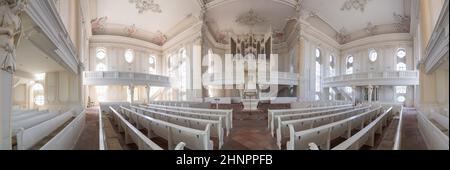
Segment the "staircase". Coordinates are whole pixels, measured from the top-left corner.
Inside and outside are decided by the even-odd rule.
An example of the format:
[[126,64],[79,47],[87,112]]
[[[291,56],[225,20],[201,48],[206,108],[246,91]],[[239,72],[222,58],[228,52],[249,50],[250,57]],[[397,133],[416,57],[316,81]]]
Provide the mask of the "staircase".
[[353,101],[352,95],[348,94],[343,87],[334,87],[332,89],[337,93],[335,94],[340,94],[346,99],[344,100]]

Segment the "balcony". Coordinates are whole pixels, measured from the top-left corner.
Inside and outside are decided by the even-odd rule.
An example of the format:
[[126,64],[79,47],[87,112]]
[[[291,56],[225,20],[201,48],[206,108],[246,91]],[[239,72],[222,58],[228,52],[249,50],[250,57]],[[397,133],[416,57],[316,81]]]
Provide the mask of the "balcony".
[[419,85],[419,71],[390,71],[388,72],[379,72],[361,73],[357,73],[348,75],[344,75],[333,77],[329,77],[324,79],[324,87],[334,87],[353,86],[376,85],[381,85],[402,86],[415,85]]
[[[260,80],[257,80],[257,84],[264,85],[298,85],[298,74],[296,73],[278,72],[272,72],[266,74],[262,73],[258,73],[258,78],[259,76]],[[233,76],[233,74],[229,75],[218,74],[210,73],[205,73],[203,79],[203,84],[206,85],[220,86],[221,85],[235,85],[244,84],[243,82],[238,84],[237,80],[241,80],[245,82],[245,78],[244,75],[237,75]]]
[[94,85],[98,86],[107,85],[147,85],[159,87],[171,87],[170,78],[166,76],[155,75],[142,73],[123,72],[115,71],[108,71],[104,72],[98,71],[92,72],[84,72],[83,77],[84,75],[84,81],[83,85]]

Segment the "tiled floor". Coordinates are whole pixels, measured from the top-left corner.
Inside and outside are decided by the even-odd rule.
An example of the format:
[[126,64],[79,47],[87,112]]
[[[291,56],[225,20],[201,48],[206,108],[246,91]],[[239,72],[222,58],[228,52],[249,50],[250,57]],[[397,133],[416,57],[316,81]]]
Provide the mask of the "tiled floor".
[[98,108],[88,108],[90,109],[86,109],[86,124],[85,128],[77,142],[77,143],[74,149],[77,150],[98,150],[99,148],[99,131],[98,112]]
[[275,139],[271,136],[269,131],[267,128],[267,120],[234,120],[234,126],[232,131],[229,136],[225,141],[223,148],[223,150],[270,150],[277,149],[276,143]]
[[403,114],[404,114],[403,124],[402,139],[401,149],[404,150],[426,150],[427,148],[422,136],[418,128],[417,113],[415,109],[405,109]]

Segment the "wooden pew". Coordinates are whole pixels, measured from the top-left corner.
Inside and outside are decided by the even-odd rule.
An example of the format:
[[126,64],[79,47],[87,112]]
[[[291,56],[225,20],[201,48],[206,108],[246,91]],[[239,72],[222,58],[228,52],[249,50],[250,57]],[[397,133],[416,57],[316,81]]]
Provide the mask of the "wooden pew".
[[25,119],[17,121],[13,121],[13,130],[13,134],[17,134],[21,129],[27,129],[37,125],[54,117],[58,115],[58,113],[42,112],[44,113],[39,113],[39,115]]
[[275,126],[276,121],[274,117],[278,115],[284,115],[301,113],[305,113],[319,111],[331,110],[334,109],[346,107],[350,107],[353,105],[340,105],[338,106],[320,107],[315,108],[311,108],[293,109],[289,109],[271,110],[269,108],[268,113],[268,129],[272,130],[270,131],[273,137],[276,129]]
[[26,150],[31,148],[40,141],[49,135],[70,119],[73,115],[72,111],[69,111],[65,113],[57,116],[30,128],[26,129],[22,129],[18,132],[16,136],[17,140],[17,149],[20,150]]
[[310,144],[313,143],[318,146],[323,150],[330,150],[330,141],[339,137],[343,137],[350,138],[352,129],[357,129],[364,125],[367,119],[370,122],[378,116],[382,107],[378,107],[360,114],[359,114],[328,124],[314,128],[300,131],[295,131],[293,125],[289,125],[290,133],[290,138],[286,145],[288,150],[306,150],[310,148]]
[[192,108],[183,107],[169,106],[165,106],[159,105],[149,104],[150,107],[163,108],[181,111],[187,111],[191,112],[208,114],[219,115],[225,115],[227,118],[228,119],[227,124],[228,127],[233,128],[233,111],[232,109],[228,110],[216,109],[210,109]]
[[[130,122],[135,124],[140,127],[147,129],[148,135],[149,137],[158,136],[163,138],[168,141],[169,151],[177,147],[173,144],[177,143],[184,142],[187,148],[194,150],[213,150],[213,142],[210,138],[210,124],[203,130],[199,130],[185,127],[164,121],[152,118],[148,116],[143,115],[129,109],[121,107],[122,113]],[[123,131],[123,129],[119,129],[119,131]]]
[[375,134],[377,133],[381,134],[384,126],[387,126],[387,121],[392,118],[393,114],[392,110],[392,106],[391,108],[387,109],[383,114],[379,116],[367,126],[351,137],[337,146],[332,149],[333,150],[358,150],[363,146],[366,144],[372,147],[374,146],[375,138]]
[[42,147],[41,146],[40,150],[72,150],[75,146],[77,141],[85,127],[85,122],[86,115],[84,110],[76,116],[76,118],[71,121],[68,125],[49,141]]
[[201,130],[205,129],[208,125],[210,125],[211,131],[211,136],[216,137],[218,138],[219,144],[218,143],[219,149],[223,147],[222,146],[224,142],[224,132],[221,118],[218,120],[210,120],[200,119],[189,117],[185,117],[176,115],[168,114],[139,107],[133,106],[131,106],[131,109],[136,112],[153,118],[182,126],[191,128]]
[[231,126],[230,128],[231,122],[230,123],[226,116],[227,115],[218,115],[210,114],[198,113],[186,111],[175,110],[163,108],[141,105],[138,107],[142,107],[151,110],[162,112],[169,114],[172,114],[187,117],[202,119],[209,120],[221,120],[222,122],[222,127],[223,125],[227,132],[226,136],[227,135],[228,136],[231,130]]
[[[275,122],[273,128],[271,125],[271,132],[275,132],[279,129],[278,128],[282,121],[297,120],[306,118],[310,118],[320,116],[336,113],[346,111],[354,108],[351,106],[347,107],[344,107],[335,109],[319,111],[310,112],[291,114],[279,115],[275,115],[273,119],[274,119]],[[274,136],[274,134],[272,133],[273,138]]]
[[364,108],[359,108],[342,112],[340,112],[328,115],[322,116],[303,119],[286,121],[280,122],[276,135],[277,143],[277,144],[280,150],[281,148],[281,144],[285,138],[290,137],[291,130],[290,128],[292,127],[294,131],[300,131],[310,129],[335,122],[341,120],[363,113],[369,109],[371,107],[362,107]]
[[125,143],[129,144],[130,143],[132,142],[136,144],[139,150],[163,150],[163,149],[151,140],[136,128],[130,123],[120,114],[112,107],[110,106],[111,112],[112,110],[112,115],[116,123],[121,130],[122,128],[125,133]]
[[31,110],[17,110],[12,112],[13,117],[16,116],[29,113],[32,112],[40,111],[37,109],[33,109]]
[[13,115],[12,120],[14,122],[22,121],[23,120],[32,118],[40,115],[45,114],[49,112],[49,110],[38,111],[36,110],[37,111],[32,111],[28,112],[18,115]]

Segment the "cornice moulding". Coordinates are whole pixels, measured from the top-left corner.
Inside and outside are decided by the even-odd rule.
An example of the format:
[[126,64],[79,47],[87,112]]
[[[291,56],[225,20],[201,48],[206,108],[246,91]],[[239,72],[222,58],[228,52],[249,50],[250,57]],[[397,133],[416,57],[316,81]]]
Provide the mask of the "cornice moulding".
[[149,50],[157,51],[161,52],[162,51],[162,47],[152,43],[145,41],[133,38],[120,36],[110,35],[95,35],[90,38],[90,43],[91,45],[105,44],[109,43],[114,44],[118,44],[127,45],[135,47],[138,47]]

